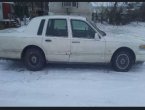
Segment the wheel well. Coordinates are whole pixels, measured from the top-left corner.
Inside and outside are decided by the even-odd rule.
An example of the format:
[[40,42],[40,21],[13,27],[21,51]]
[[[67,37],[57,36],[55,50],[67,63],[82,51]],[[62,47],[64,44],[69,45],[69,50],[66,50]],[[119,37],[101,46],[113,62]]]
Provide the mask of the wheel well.
[[24,56],[26,51],[31,48],[36,48],[40,50],[43,54],[45,58],[46,58],[43,50],[39,47],[35,45],[28,45],[30,46],[26,46],[23,50],[21,54],[21,58],[22,60]]
[[120,47],[122,48],[118,48],[114,53],[112,56],[111,61],[111,63],[113,59],[116,54],[121,51],[128,51],[132,56],[135,64],[136,58],[135,54],[133,50],[127,47]]

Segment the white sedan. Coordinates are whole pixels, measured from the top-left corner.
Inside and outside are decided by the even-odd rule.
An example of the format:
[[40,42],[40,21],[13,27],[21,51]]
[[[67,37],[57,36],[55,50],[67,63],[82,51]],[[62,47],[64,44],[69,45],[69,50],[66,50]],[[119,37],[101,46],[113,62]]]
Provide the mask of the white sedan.
[[29,70],[36,71],[40,70],[44,67],[47,62],[53,62],[86,63],[111,63],[114,70],[119,71],[125,72],[129,70],[135,62],[139,61],[144,62],[145,60],[145,40],[140,37],[128,36],[111,36],[97,28],[97,26],[83,17],[75,16],[58,16],[52,15],[54,16],[45,16],[33,18],[29,24],[26,28],[24,32],[18,33],[0,33],[0,58],[17,59],[21,59]]

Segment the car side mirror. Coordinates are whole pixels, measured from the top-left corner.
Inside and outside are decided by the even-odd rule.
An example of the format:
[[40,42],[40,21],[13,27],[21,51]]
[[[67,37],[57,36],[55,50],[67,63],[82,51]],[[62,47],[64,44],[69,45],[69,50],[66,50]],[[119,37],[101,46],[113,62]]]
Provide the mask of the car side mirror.
[[95,33],[95,40],[100,40],[101,38],[99,34],[97,33]]

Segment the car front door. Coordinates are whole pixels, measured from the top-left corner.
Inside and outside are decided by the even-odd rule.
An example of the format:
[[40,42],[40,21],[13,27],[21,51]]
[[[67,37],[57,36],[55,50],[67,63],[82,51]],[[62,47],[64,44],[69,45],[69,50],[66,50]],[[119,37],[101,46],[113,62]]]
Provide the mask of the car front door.
[[102,38],[98,40],[95,39],[95,34],[97,31],[92,28],[87,22],[80,20],[72,19],[70,20],[72,32],[71,47],[70,62],[95,62],[93,63],[98,62],[104,62],[104,54],[105,46],[105,42],[104,38]]
[[43,43],[42,43],[44,48],[46,52],[46,57],[48,61],[54,61],[67,62],[69,61],[70,49],[70,38],[67,36],[69,36],[68,31],[67,19],[50,19],[49,18],[48,23],[46,27],[46,32],[44,37],[43,38]]

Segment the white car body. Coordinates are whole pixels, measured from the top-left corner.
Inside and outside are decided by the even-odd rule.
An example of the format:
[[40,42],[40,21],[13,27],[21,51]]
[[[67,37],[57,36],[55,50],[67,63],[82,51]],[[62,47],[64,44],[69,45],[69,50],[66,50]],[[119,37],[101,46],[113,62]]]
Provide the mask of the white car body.
[[[129,36],[110,36],[107,34],[106,36],[102,36],[86,19],[87,18],[76,16],[57,16],[53,15],[55,16],[47,16],[37,17],[31,20],[24,32],[18,33],[0,33],[0,57],[3,58],[21,59],[22,53],[25,48],[32,45],[36,46],[42,49],[48,62],[79,62],[94,63],[98,63],[102,62],[104,63],[108,63],[110,62],[112,57],[115,52],[116,51],[121,48],[128,48],[132,50],[135,55],[135,61],[145,61],[145,50],[138,47],[141,45],[145,45],[145,40],[141,38],[137,37]],[[71,19],[81,20],[89,24],[96,32],[101,38],[99,39],[96,35],[94,39],[80,38],[73,38],[70,20]],[[68,37],[55,37],[47,36],[45,35],[48,21],[50,19],[66,19],[67,21],[68,33]],[[38,30],[40,23],[42,19],[46,19],[45,20],[44,26],[42,31],[42,35],[37,35]],[[46,40],[51,40],[51,42],[46,42]]]

